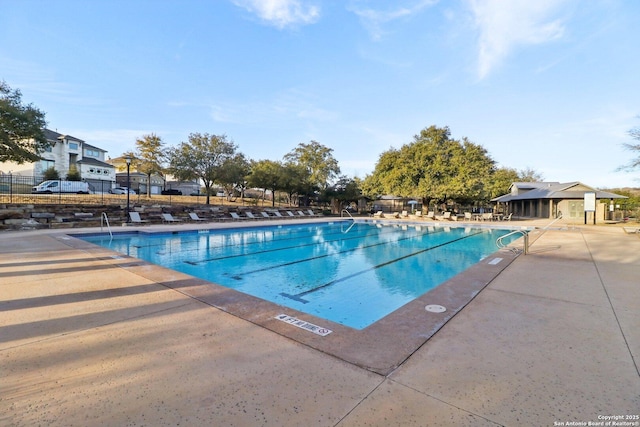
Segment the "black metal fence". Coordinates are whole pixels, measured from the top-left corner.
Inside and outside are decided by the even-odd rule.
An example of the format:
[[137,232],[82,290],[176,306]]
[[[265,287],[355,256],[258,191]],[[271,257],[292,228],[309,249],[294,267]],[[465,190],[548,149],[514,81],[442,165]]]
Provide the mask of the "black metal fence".
[[[58,185],[52,190],[46,192],[34,193],[32,189],[43,181],[32,176],[24,176],[5,174],[0,176],[0,203],[11,204],[64,204],[87,205],[108,205],[112,204],[123,205],[127,203],[127,194],[115,194],[111,192],[114,183],[110,181],[87,181],[88,194],[84,193],[84,188],[75,192],[61,192],[57,189],[62,188],[62,180],[58,180]],[[166,204],[181,204],[198,205],[206,203],[206,196],[153,195],[149,197],[145,194],[129,194],[129,202],[133,205],[143,203],[160,202]]]

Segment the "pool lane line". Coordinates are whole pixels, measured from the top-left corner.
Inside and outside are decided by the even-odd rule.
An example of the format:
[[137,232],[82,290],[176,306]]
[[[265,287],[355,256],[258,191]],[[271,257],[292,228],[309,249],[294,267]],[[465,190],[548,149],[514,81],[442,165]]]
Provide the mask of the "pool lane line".
[[339,278],[305,291],[296,294],[280,293],[281,296],[306,304],[310,302],[302,297],[315,292],[321,289],[331,286],[335,284],[369,272],[382,267],[395,263],[431,250],[457,242],[462,240],[482,233],[482,230],[473,234],[466,235],[450,241],[441,243],[432,247],[426,248],[416,252],[408,254],[398,258],[382,263],[361,271]]
[[[300,244],[293,246],[289,246],[278,248],[272,248],[251,252],[220,256],[197,261],[182,261],[185,263],[195,266],[205,263],[210,262],[228,259],[262,254],[305,247],[314,246],[325,243],[330,243],[348,240],[357,240],[372,236],[390,233],[394,230],[385,231],[378,233],[374,231],[368,231],[363,234],[353,234],[347,237],[342,237],[330,240],[325,240],[322,242],[312,242],[304,244]],[[415,235],[393,241],[395,242],[412,238],[416,236],[421,236],[429,233],[433,234],[435,232],[429,232],[425,233],[416,233]]]
[[[228,230],[215,230],[221,232],[213,233],[199,234],[186,231],[171,234],[180,236],[182,240],[185,236],[193,237],[191,239],[179,241],[182,244],[193,244],[198,243],[201,238],[205,236],[211,236],[218,237],[229,236],[239,232],[243,233],[242,229],[234,229],[234,231]],[[287,237],[270,240],[272,242],[300,239],[317,235],[317,231],[310,232],[306,231],[297,235],[290,233],[286,234]],[[338,231],[337,224],[333,224],[327,235],[328,236],[339,235],[343,234],[343,231]],[[130,245],[138,249],[145,248],[160,247],[165,246],[162,242],[158,244],[136,245]],[[170,233],[156,233],[157,238],[165,236]],[[265,243],[260,241],[244,243],[246,245]],[[269,226],[276,230],[281,230],[276,226]],[[259,230],[268,231],[272,231],[266,228],[265,228]],[[215,246],[218,247],[225,247],[224,242],[222,246]],[[144,238],[148,238],[148,236],[143,236]]]
[[[272,243],[273,242],[283,242],[289,240],[297,240],[312,237],[317,235],[317,233],[307,233],[264,241],[244,242],[243,245],[249,246],[259,244],[263,244],[266,242]],[[185,241],[181,240],[179,245],[184,246],[198,245],[201,238],[205,236],[202,235],[198,235],[193,239],[187,240]],[[132,245],[130,246],[140,249],[144,249],[156,247],[163,247],[167,245],[163,244]],[[341,236],[345,233],[336,230],[332,230],[325,236]],[[222,244],[213,246],[214,249],[227,247],[232,245],[223,242]],[[207,236],[212,236],[221,237],[229,234],[208,233]],[[181,252],[196,251],[200,249],[196,247],[192,249],[188,249],[180,248]],[[372,235],[367,231],[365,234],[360,234],[360,236]],[[185,233],[185,235],[190,235],[193,233]],[[331,241],[336,241],[340,239],[330,240]]]
[[[390,244],[394,244],[400,241],[413,239],[417,237],[421,237],[427,234],[442,233],[445,230],[438,230],[438,231],[427,233],[417,234],[392,241],[380,242],[364,246],[360,246],[328,254],[319,255],[308,258],[305,258],[260,268],[258,269],[252,270],[237,274],[229,275],[227,276],[235,280],[241,280],[243,276],[254,274],[274,269],[288,266],[334,256],[342,254],[354,252],[360,250],[368,249],[373,247],[382,246]],[[443,244],[445,244],[453,241],[448,241]],[[454,241],[459,239],[455,239]]]

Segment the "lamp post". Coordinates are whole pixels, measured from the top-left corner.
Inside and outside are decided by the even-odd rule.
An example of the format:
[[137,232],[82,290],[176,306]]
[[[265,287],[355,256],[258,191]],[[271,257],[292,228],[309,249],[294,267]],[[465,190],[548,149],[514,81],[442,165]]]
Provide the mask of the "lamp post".
[[127,191],[126,189],[127,195],[127,215],[126,222],[129,223],[130,221],[130,214],[129,216],[130,208],[130,193],[129,195],[130,187],[130,171],[131,157],[127,156],[125,159],[127,167]]

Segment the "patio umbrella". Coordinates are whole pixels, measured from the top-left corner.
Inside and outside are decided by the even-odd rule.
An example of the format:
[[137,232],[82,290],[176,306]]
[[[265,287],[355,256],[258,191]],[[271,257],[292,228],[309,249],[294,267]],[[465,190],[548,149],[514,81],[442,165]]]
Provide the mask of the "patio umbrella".
[[408,204],[411,205],[412,214],[414,212],[415,206],[415,205],[419,204],[419,202],[415,200],[412,200],[408,201]]

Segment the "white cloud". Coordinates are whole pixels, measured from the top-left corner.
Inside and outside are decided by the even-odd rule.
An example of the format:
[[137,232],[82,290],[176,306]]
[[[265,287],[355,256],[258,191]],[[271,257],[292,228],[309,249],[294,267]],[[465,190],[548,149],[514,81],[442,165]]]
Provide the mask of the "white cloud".
[[485,77],[517,48],[521,46],[540,44],[559,39],[563,36],[565,29],[563,18],[557,17],[560,8],[572,0],[468,0],[469,5],[480,33],[478,51],[478,74],[481,79]]
[[371,1],[364,2],[364,7],[362,1],[354,0],[348,8],[359,17],[369,32],[374,40],[380,40],[384,34],[383,25],[401,18],[411,16],[419,12],[423,9],[436,3],[439,0],[422,0],[406,2],[394,2],[391,10],[382,10],[382,7],[388,8],[390,4],[385,1],[380,8],[370,7]]
[[290,26],[311,24],[317,21],[320,16],[320,8],[311,4],[305,4],[300,0],[232,0],[234,4],[256,15],[261,19],[269,24],[281,29]]

